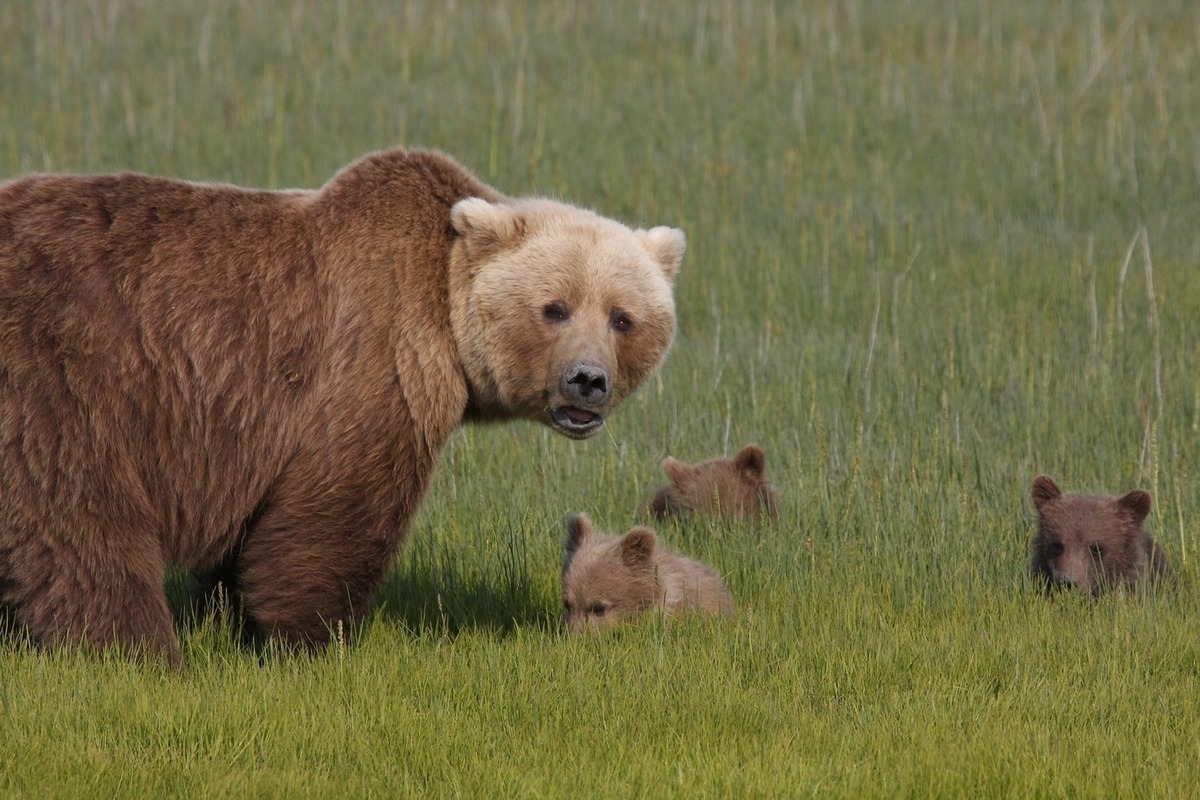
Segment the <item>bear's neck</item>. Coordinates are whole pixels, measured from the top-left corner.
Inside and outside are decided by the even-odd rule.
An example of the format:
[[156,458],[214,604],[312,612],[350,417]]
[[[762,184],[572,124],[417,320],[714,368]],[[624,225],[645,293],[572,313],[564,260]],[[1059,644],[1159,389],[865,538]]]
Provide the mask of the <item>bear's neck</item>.
[[[330,370],[325,395],[348,407],[332,412],[336,416],[345,415],[391,445],[392,451],[414,461],[402,467],[414,484],[405,489],[422,493],[441,451],[456,425],[462,421],[468,404],[467,383],[460,364],[450,323],[448,273],[450,238],[440,229],[411,232],[363,257],[337,265],[331,260],[329,292],[333,321],[328,342]],[[336,245],[328,257],[336,259]]]

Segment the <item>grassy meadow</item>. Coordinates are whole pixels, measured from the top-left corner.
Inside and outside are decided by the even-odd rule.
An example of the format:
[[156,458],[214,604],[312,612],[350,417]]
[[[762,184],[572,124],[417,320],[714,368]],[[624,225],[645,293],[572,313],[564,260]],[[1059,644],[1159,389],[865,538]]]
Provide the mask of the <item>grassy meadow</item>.
[[[455,434],[389,583],[356,644],[312,659],[241,650],[220,615],[180,629],[187,670],[0,641],[0,797],[1193,797],[1200,756],[1200,587],[1193,562],[1200,526],[1200,6],[1186,0],[1088,2],[577,2],[153,2],[13,0],[0,7],[0,178],[32,171],[140,171],[274,188],[315,187],[362,152],[398,144],[443,148],[505,193],[559,196],[638,226],[669,224],[685,229],[690,245],[677,285],[678,340],[664,368],[589,441],[575,443],[529,423],[465,427]],[[581,509],[613,533],[642,522],[665,455],[694,460],[731,453],[750,440],[762,444],[783,499],[781,519],[762,528],[701,522],[660,527],[667,542],[723,571],[740,609],[732,622],[646,620],[601,637],[572,640],[560,634],[558,583],[565,515]],[[1115,494],[1141,485],[1155,496],[1149,524],[1179,574],[1173,585],[1093,601],[1040,595],[1025,575],[1032,523],[1029,484],[1044,471],[1066,489]]]

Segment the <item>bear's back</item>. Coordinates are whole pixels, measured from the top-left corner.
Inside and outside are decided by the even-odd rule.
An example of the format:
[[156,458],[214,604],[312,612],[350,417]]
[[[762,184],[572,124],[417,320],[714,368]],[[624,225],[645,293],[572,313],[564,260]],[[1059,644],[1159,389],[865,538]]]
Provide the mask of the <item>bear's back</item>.
[[674,552],[662,551],[656,560],[656,565],[663,588],[665,605],[669,610],[680,609],[689,609],[712,613],[730,614],[733,609],[732,599],[719,574],[713,567]]

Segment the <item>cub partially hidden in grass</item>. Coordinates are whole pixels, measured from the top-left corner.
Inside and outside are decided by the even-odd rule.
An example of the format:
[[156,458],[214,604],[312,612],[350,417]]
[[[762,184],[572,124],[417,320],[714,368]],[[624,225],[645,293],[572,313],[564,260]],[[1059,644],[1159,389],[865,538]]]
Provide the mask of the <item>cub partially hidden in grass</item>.
[[690,465],[668,456],[661,465],[671,483],[657,491],[651,501],[651,511],[657,519],[690,514],[713,515],[729,520],[758,521],[761,515],[776,518],[778,502],[777,491],[765,476],[765,452],[757,444],[747,444],[732,458],[718,458]]
[[674,553],[659,545],[656,534],[648,528],[636,527],[619,537],[598,532],[585,514],[576,514],[568,520],[562,581],[565,624],[570,634],[607,627],[627,617],[659,606],[668,614],[689,611],[711,614],[732,614],[732,600],[718,573],[712,567]]
[[1151,508],[1151,495],[1142,489],[1133,490],[1120,497],[1092,496],[1062,492],[1051,478],[1042,474],[1033,481],[1031,494],[1038,516],[1038,529],[1034,539],[1031,566],[1032,575],[1049,587],[1073,587],[1090,594],[1097,594],[1113,586],[1134,587],[1143,577],[1152,581],[1171,572],[1168,563],[1154,540],[1141,526]]

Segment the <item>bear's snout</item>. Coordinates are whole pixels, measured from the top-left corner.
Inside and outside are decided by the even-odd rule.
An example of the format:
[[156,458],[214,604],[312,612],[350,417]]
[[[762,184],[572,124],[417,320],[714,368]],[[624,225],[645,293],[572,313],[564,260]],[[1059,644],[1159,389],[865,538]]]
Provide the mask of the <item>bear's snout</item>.
[[585,438],[595,433],[604,423],[603,415],[608,409],[613,398],[611,377],[605,368],[593,362],[577,362],[566,367],[560,375],[559,399],[567,401],[565,405],[555,407],[550,410],[550,423],[558,431],[573,438]]
[[563,374],[563,391],[567,398],[573,403],[582,407],[603,405],[608,398],[610,381],[607,371],[599,365],[587,363],[579,363],[566,367]]

